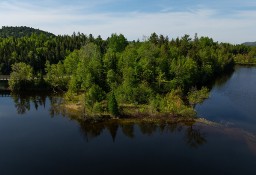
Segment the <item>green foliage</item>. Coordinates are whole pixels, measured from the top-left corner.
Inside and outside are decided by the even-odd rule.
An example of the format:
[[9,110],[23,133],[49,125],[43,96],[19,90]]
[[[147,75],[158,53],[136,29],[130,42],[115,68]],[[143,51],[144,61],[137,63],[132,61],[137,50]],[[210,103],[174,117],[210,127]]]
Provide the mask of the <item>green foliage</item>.
[[174,88],[181,87],[184,89],[192,86],[196,84],[198,80],[199,75],[198,66],[197,66],[195,61],[189,58],[182,58],[175,60],[177,59],[172,60],[171,68],[170,70],[171,74],[175,77],[173,83]]
[[[198,91],[191,87],[201,87],[206,85],[216,77],[234,66],[234,61],[242,63],[251,62],[255,61],[256,49],[245,46],[214,42],[211,38],[205,37],[198,38],[196,34],[194,40],[188,35],[169,41],[168,37],[154,33],[146,40],[142,42],[128,42],[126,38],[121,34],[113,34],[107,40],[103,40],[99,35],[96,39],[91,35],[87,36],[79,33],[71,36],[50,36],[43,34],[39,35],[35,34],[18,38],[11,37],[7,38],[0,38],[0,70],[2,74],[8,74],[10,71],[10,66],[18,62],[23,62],[33,68],[37,77],[32,83],[43,84],[44,79],[55,90],[68,90],[67,98],[72,98],[72,94],[85,93],[84,97],[82,101],[87,111],[104,111],[107,107],[105,101],[115,104],[115,101],[136,105],[148,105],[152,113],[161,112],[175,116],[195,116],[194,108],[186,106],[188,100],[191,106],[193,106],[208,97],[208,91],[204,88]],[[109,112],[115,115],[114,104],[112,107],[108,106]],[[112,94],[108,98],[105,94]]]
[[151,97],[150,101],[149,102],[149,106],[151,111],[149,112],[154,113],[156,113],[162,111],[163,111],[164,105],[163,99],[159,94],[154,97]]
[[209,98],[209,92],[208,88],[204,87],[203,87],[199,90],[195,89],[197,88],[193,88],[188,92],[188,96],[187,97],[190,105],[192,105],[194,107],[196,104],[201,103],[206,99]]
[[134,102],[137,102],[139,104],[148,104],[149,100],[151,97],[152,95],[153,97],[153,92],[151,88],[149,87],[148,83],[144,82],[140,83],[136,89],[135,94],[134,92],[135,98]]
[[[71,36],[56,36],[43,32],[39,31],[32,34],[29,31],[25,32],[21,28],[22,34],[16,32],[16,27],[11,35],[15,36],[9,36],[9,34],[3,34],[7,36],[4,38],[0,38],[0,74],[10,74],[11,70],[11,65],[19,62],[23,62],[31,66],[35,72],[35,73],[40,72],[44,74],[45,66],[47,61],[51,64],[56,64],[60,61],[64,60],[67,55],[75,50],[80,48],[87,43],[88,39],[86,35],[78,33]],[[70,59],[67,60],[67,62],[71,61],[74,64],[75,60],[71,60],[77,55],[76,54],[72,54]],[[71,68],[66,70],[72,70],[74,67],[69,67]],[[69,66],[74,66],[72,64]]]
[[189,117],[193,117],[197,114],[196,113],[193,108],[191,108],[185,105],[182,99],[182,93],[181,89],[175,89],[177,90],[173,90],[169,93],[163,98],[162,99],[160,103],[160,110],[165,113],[169,113],[173,116],[180,116]]
[[111,92],[108,98],[108,111],[109,111],[111,115],[116,116],[119,114],[118,104],[116,99],[115,96],[114,92]]
[[48,61],[46,64],[46,70],[45,70],[47,74],[46,75],[46,82],[55,90],[66,90],[67,88],[68,83],[70,78],[69,76],[65,74],[65,70],[64,66],[60,61],[58,64],[54,64],[50,65]]
[[255,65],[256,63],[256,47],[252,47],[248,49],[247,47],[245,48],[241,48],[238,46],[236,46],[236,50],[239,50],[237,51],[238,53],[234,58],[235,63],[249,65]]
[[12,73],[10,75],[9,86],[12,91],[17,91],[24,90],[29,87],[33,84],[33,70],[31,66],[27,65],[24,63],[16,63],[12,65]]
[[50,36],[54,36],[54,34],[37,29],[36,29],[29,27],[24,26],[18,27],[13,27],[3,26],[1,30],[0,28],[0,36],[1,38],[16,37],[18,38],[26,36],[31,36],[32,34],[36,34],[38,35],[43,34],[50,37]]
[[99,102],[95,102],[93,106],[92,111],[94,114],[101,114],[104,110],[103,109],[103,105]]
[[175,90],[171,90],[171,92],[170,92],[162,99],[161,104],[161,111],[163,112],[170,113],[172,115],[176,115],[183,109],[184,105],[184,103],[181,97],[182,92],[180,91],[182,90],[179,89]]
[[111,37],[110,36],[107,40],[108,44],[108,48],[112,49],[115,52],[122,52],[128,44],[127,39],[123,36],[125,35],[119,34],[120,35],[114,34],[112,34]]
[[107,83],[110,88],[111,89],[115,89],[117,86],[117,76],[115,72],[111,69],[111,71],[110,69],[107,73],[107,78],[106,76],[107,80]]
[[79,52],[80,51],[76,50],[70,54],[65,58],[64,62],[64,66],[67,74],[70,75],[75,73],[77,69],[79,61]]
[[106,95],[104,91],[97,85],[93,84],[95,85],[91,85],[93,86],[87,90],[89,91],[86,91],[84,101],[86,103],[84,103],[87,108],[91,111],[93,111],[94,106],[96,102],[100,102],[105,99]]
[[111,69],[115,71],[116,71],[117,67],[117,60],[118,62],[117,58],[118,60],[117,55],[118,54],[111,49],[108,49],[104,56],[103,60],[104,64],[104,67],[107,69]]
[[184,117],[196,117],[196,112],[193,108],[185,106],[183,106],[183,108],[177,113],[180,115]]
[[77,79],[76,75],[73,75],[70,80],[68,84],[68,91],[72,92],[73,93],[78,93],[81,87],[81,83],[79,82],[78,81],[78,77]]
[[[115,90],[115,99],[121,103],[140,104],[144,104],[149,105],[152,112],[163,112],[175,116],[194,116],[195,112],[193,108],[186,106],[185,99],[185,95],[192,87],[204,85],[215,77],[229,68],[232,64],[234,54],[242,53],[241,49],[237,52],[233,52],[231,45],[225,44],[218,44],[211,39],[206,37],[196,38],[193,40],[187,35],[179,39],[169,41],[167,37],[153,33],[148,41],[128,43],[123,35],[112,34],[107,40],[106,48],[104,53],[101,53],[103,40],[99,38],[95,43],[90,42],[80,49],[70,54],[64,61],[66,71],[71,77],[69,84],[69,90],[73,92],[85,91],[85,96],[87,108],[93,110],[95,104],[100,105],[106,98],[98,98],[96,94],[108,94]],[[200,101],[206,97],[200,96]],[[190,100],[191,103],[198,103]],[[203,89],[199,93],[204,93]]]
[[86,46],[82,47],[82,48],[79,52],[79,58],[76,72],[71,75],[72,76],[72,80],[77,83],[76,86],[77,87],[81,86],[80,87],[81,90],[87,91],[93,84],[97,85],[103,89],[104,91],[106,87],[106,79],[105,72],[103,68],[103,63],[102,58],[99,47],[95,44],[89,42]]

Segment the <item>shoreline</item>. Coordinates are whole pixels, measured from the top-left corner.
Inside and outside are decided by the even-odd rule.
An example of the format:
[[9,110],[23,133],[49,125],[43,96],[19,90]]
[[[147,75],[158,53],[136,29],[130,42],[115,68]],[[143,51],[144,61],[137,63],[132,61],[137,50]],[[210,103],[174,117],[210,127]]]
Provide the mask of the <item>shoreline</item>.
[[215,127],[221,126],[221,124],[211,121],[208,120],[204,118],[196,116],[197,117],[191,117],[175,116],[164,114],[158,113],[160,114],[139,113],[136,113],[137,111],[130,115],[126,114],[115,117],[107,113],[100,113],[92,115],[83,115],[82,112],[81,108],[82,104],[68,103],[63,103],[61,104],[56,104],[56,108],[57,106],[63,114],[63,115],[68,116],[72,119],[76,120],[79,122],[97,123],[117,121],[121,123],[151,123],[160,124],[164,123],[171,124],[185,124],[187,125],[202,124]]
[[236,61],[235,66],[256,66],[256,63],[247,63],[237,62]]

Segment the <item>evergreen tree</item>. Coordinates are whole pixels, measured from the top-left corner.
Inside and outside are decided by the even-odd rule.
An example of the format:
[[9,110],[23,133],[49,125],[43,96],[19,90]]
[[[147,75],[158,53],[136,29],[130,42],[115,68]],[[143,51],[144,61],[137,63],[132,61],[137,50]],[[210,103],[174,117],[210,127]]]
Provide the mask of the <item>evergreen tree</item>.
[[108,110],[110,113],[111,114],[114,116],[117,116],[119,114],[118,105],[117,101],[116,100],[114,92],[111,92],[110,96],[109,94],[108,105]]

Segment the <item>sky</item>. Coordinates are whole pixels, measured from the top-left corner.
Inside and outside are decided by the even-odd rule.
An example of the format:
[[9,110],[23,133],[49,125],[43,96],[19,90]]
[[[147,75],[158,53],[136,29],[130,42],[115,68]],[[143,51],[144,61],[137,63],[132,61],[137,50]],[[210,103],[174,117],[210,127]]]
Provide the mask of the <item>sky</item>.
[[216,41],[238,44],[248,41],[256,41],[255,29],[256,29],[256,0],[0,0],[0,26],[27,26],[51,32],[57,35],[61,34],[71,34],[74,32],[80,32],[86,34],[93,34],[96,38],[99,34],[105,39],[113,33],[122,34],[129,40],[133,40],[142,39],[149,36],[154,32],[172,38],[181,37],[187,34],[193,38],[196,32],[200,36],[207,36],[212,38]]

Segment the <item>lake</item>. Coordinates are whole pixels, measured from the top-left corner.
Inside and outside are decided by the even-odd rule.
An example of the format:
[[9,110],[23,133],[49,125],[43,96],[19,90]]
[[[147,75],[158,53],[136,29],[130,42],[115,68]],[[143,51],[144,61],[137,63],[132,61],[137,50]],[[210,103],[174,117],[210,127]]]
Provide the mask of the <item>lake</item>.
[[15,175],[30,174],[41,175],[58,174],[62,175],[69,174],[136,174],[211,174],[254,174],[256,170],[256,98],[256,68],[248,67],[236,67],[235,73],[217,80],[211,91],[211,96],[202,104],[196,106],[197,114],[221,125],[208,126],[200,123],[188,124],[149,123],[141,122],[137,123],[123,122],[116,120],[98,123],[88,123],[79,121],[54,108],[53,104],[60,98],[47,95],[11,95],[5,92],[0,98],[0,175]]
[[251,132],[256,133],[256,67],[245,67],[237,66],[233,74],[227,77],[223,77],[216,81],[215,85],[211,91],[210,98],[204,101],[204,103],[195,107],[199,116],[202,116],[212,121],[219,122],[227,126],[242,128],[243,129]]

